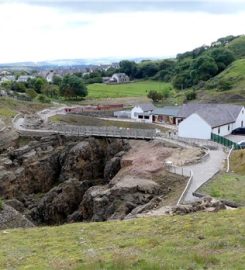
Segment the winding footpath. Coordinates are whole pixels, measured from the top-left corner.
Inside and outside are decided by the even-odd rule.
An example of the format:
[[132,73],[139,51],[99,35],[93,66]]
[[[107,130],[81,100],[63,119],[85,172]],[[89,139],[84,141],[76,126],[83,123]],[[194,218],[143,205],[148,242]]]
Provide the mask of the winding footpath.
[[210,150],[208,159],[207,160],[200,163],[184,167],[186,168],[193,171],[193,179],[188,191],[185,196],[183,200],[184,203],[196,201],[198,198],[192,195],[200,186],[209,180],[223,168],[224,162],[226,158],[226,154],[220,146],[220,149],[216,150]]

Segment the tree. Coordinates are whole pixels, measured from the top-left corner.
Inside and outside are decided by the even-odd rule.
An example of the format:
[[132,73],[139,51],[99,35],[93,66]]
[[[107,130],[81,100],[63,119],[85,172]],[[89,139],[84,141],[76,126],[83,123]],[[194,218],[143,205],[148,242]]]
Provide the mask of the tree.
[[59,96],[59,87],[57,85],[51,84],[46,84],[42,89],[42,93],[47,96],[51,98],[55,98]]
[[154,90],[150,90],[147,96],[149,98],[153,100],[153,102],[157,102],[163,99],[163,94]]
[[136,72],[137,70],[137,66],[135,62],[126,60],[124,60],[119,63],[120,71],[120,72],[125,73],[132,79],[136,78],[135,77]]
[[229,49],[223,48],[216,48],[211,51],[210,55],[215,61],[218,67],[218,71],[220,72],[222,71],[230,64],[235,60],[235,58],[233,54]]
[[67,98],[81,97],[85,97],[87,94],[87,89],[82,80],[78,77],[74,75],[65,75],[63,79],[60,88],[60,92],[61,96],[63,96]]
[[62,77],[60,76],[54,75],[53,78],[53,84],[59,86],[61,85],[62,81]]
[[215,61],[212,57],[208,56],[202,56],[196,59],[195,59],[191,67],[192,73],[192,75],[190,71],[193,81],[193,84],[199,83],[197,82],[201,80],[205,81],[216,75],[218,72],[218,67]]

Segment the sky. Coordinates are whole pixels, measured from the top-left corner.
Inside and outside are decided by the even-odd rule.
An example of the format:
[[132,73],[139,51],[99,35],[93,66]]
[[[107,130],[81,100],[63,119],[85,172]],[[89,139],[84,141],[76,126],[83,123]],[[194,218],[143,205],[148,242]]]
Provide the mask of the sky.
[[124,59],[141,58],[160,58],[175,57],[177,53],[188,51],[205,44],[209,45],[213,41],[228,35],[238,35],[245,34],[245,1],[239,0],[228,1],[224,0],[195,0],[189,1],[182,0],[174,1],[155,0],[151,1],[147,0],[95,0],[85,1],[73,0],[69,1],[29,0],[0,0],[0,31],[1,35],[0,46],[0,63],[5,63],[27,61],[40,61],[60,59],[85,59],[108,58]]

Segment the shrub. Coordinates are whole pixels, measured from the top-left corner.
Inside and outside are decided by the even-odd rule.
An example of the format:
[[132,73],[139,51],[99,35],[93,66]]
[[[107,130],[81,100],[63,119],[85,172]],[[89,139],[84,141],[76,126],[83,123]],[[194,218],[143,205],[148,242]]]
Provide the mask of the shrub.
[[195,100],[196,98],[196,92],[194,91],[189,91],[185,93],[186,99],[187,100],[191,101],[189,100]]
[[217,86],[220,91],[224,91],[229,90],[232,88],[232,82],[227,80],[221,80],[219,81]]
[[44,95],[40,94],[34,99],[37,101],[43,103],[50,103],[51,102],[49,98]]
[[150,90],[147,96],[149,98],[153,100],[153,102],[157,102],[163,99],[163,94],[158,92],[154,90]]

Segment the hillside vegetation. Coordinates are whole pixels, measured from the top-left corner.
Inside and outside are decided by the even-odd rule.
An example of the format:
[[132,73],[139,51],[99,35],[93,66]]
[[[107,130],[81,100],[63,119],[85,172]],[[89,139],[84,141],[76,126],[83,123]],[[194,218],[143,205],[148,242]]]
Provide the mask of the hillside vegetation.
[[0,234],[0,240],[2,244],[0,250],[0,269],[31,269],[42,270],[75,269],[98,270],[102,269],[127,270],[133,269],[144,270],[162,270],[191,269],[240,270],[244,269],[245,261],[245,244],[244,240],[245,230],[245,209],[230,211],[223,211],[216,213],[196,213],[192,215],[144,218],[126,221],[115,221],[102,223],[72,224],[56,227],[45,227],[41,228],[8,230]]
[[34,112],[40,110],[47,107],[49,105],[40,104],[42,103],[27,102],[18,100],[11,98],[5,98],[1,97],[0,100],[0,118],[9,121],[11,117],[14,117],[17,113],[21,112],[25,113],[26,112]]

